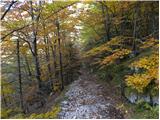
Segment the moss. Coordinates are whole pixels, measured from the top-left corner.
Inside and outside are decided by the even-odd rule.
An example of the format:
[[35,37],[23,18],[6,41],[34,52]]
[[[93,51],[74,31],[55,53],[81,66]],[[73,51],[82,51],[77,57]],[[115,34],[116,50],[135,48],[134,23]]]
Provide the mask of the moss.
[[54,106],[51,111],[44,113],[38,114],[32,113],[34,114],[30,115],[29,119],[54,119],[58,117],[58,113],[60,112],[60,106],[56,105],[58,106]]
[[23,119],[21,118],[24,118],[24,114],[22,112],[20,108],[8,109],[4,109],[4,107],[1,111],[1,118],[4,119],[8,118],[7,119],[9,118],[14,118],[12,119],[16,118],[15,119],[19,118]]
[[9,118],[9,117],[13,111],[12,109],[2,109],[1,114],[1,118],[4,119],[5,118]]
[[14,115],[16,116],[10,117],[12,119],[25,119],[25,115],[23,113],[19,113],[19,114]]

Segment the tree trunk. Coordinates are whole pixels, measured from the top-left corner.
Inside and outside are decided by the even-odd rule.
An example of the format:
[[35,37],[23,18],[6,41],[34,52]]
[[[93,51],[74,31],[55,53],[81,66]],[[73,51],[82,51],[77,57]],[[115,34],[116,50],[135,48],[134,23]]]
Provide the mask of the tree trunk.
[[19,88],[20,102],[20,106],[23,112],[24,112],[23,102],[23,98],[22,85],[21,73],[21,69],[20,58],[20,52],[19,48],[20,50],[19,41],[17,38],[17,60],[18,74],[19,84]]
[[[104,25],[107,37],[107,40],[110,40],[110,32],[109,19],[108,7],[105,5],[106,6],[102,5],[105,3],[101,3],[102,7],[102,12],[104,19]],[[106,12],[105,13],[105,11],[106,11]]]
[[[51,71],[50,58],[49,47],[49,43],[48,38],[44,36],[44,41],[46,46],[45,46],[46,60],[48,71],[48,80],[51,80],[52,78]],[[52,81],[50,85],[51,89],[53,89],[53,83]]]
[[137,14],[138,10],[138,3],[136,3],[136,5],[134,9],[135,9],[134,16],[134,20],[133,33],[133,44],[132,49],[134,57],[137,53],[136,49],[136,45],[137,31],[137,16],[138,12]]
[[3,91],[3,85],[1,85],[1,87],[2,99],[4,103],[5,107],[8,107],[6,97],[5,99],[5,95]]
[[[34,10],[32,5],[32,1],[30,1],[31,9],[31,16],[33,23],[32,25],[33,29],[32,32],[33,32],[32,36],[33,34],[32,48],[33,46],[32,50],[33,48],[32,52],[33,51],[32,53],[35,65],[35,75],[38,82],[39,91],[42,87],[41,74],[40,70],[40,66],[38,57],[37,44],[37,30],[38,24],[37,24],[39,19],[39,15],[35,16],[34,14]],[[36,21],[36,25],[34,22],[34,21]]]
[[57,63],[56,62],[56,41],[55,39],[53,47],[52,44],[50,42],[51,45],[50,45],[52,53],[53,59],[53,64],[54,74],[54,78],[56,78],[57,77],[56,72]]
[[[71,49],[72,49],[70,45],[69,57],[70,61],[70,67],[73,67],[72,66],[71,63],[73,62],[72,59],[72,53]],[[73,82],[73,75],[74,71],[73,73],[72,68],[71,68],[70,68],[69,73],[70,75],[70,83]]]
[[38,82],[38,86],[40,90],[42,87],[42,83],[41,76],[40,67],[38,55],[37,50],[37,45],[36,40],[37,42],[36,37],[35,35],[35,39],[33,43],[33,50],[34,54],[33,57],[35,65],[35,75]]
[[124,21],[125,23],[124,18],[124,10],[122,6],[121,13],[121,22],[122,20],[120,27],[120,34],[118,34],[124,36],[124,25],[125,27]]
[[32,74],[29,64],[28,60],[26,55],[24,55],[25,60],[28,72],[28,76],[31,77],[32,75]]
[[[102,8],[102,12],[103,18],[105,18],[105,11],[104,6],[105,5],[101,4]],[[107,30],[106,21],[104,20],[104,25],[106,33],[107,35]]]
[[59,58],[60,72],[61,86],[61,90],[65,89],[64,88],[63,74],[63,68],[62,63],[62,59],[61,46],[60,37],[60,33],[59,22],[57,19],[57,25],[56,23],[57,27],[58,39],[58,46],[59,54]]

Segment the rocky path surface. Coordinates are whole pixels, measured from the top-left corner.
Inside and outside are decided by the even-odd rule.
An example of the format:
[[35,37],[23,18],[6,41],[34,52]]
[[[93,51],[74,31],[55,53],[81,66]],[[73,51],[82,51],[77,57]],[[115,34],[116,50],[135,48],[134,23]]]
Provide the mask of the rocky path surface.
[[78,80],[74,81],[70,86],[69,90],[65,93],[65,95],[67,99],[61,102],[61,111],[59,114],[59,118],[62,119],[115,119],[115,118],[119,119],[123,118],[123,116],[119,110],[115,108],[114,101],[111,97],[106,95],[109,91],[108,92],[105,88],[107,87],[105,85],[101,83],[97,83],[96,76],[94,75],[88,74],[90,73],[85,70],[81,70],[81,74]]

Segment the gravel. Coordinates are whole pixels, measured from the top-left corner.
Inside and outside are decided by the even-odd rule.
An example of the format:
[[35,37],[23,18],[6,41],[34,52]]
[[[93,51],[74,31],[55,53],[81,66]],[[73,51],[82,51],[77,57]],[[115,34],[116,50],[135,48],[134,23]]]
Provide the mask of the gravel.
[[65,97],[66,95],[68,99],[61,102],[61,111],[59,114],[59,118],[62,119],[98,119],[123,118],[123,116],[120,112],[120,111],[116,109],[112,103],[110,101],[111,98],[103,96],[104,89],[103,85],[95,83],[95,82],[90,74],[86,72],[82,72],[84,73],[79,77],[79,79],[75,81],[70,85],[70,89],[66,92]]

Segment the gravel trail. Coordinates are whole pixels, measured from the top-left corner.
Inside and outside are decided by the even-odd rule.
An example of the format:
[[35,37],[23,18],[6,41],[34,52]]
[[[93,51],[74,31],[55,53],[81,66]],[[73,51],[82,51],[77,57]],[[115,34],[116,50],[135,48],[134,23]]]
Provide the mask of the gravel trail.
[[98,83],[97,84],[95,75],[91,75],[90,73],[85,70],[81,70],[81,74],[78,80],[74,81],[70,86],[70,88],[65,94],[65,95],[67,98],[67,100],[62,101],[61,104],[61,111],[59,114],[59,118],[62,119],[117,119],[122,119],[123,117],[123,116],[120,111],[114,107],[114,102],[113,98],[109,97],[104,93],[108,91],[105,90],[106,85],[105,87],[102,83]]

